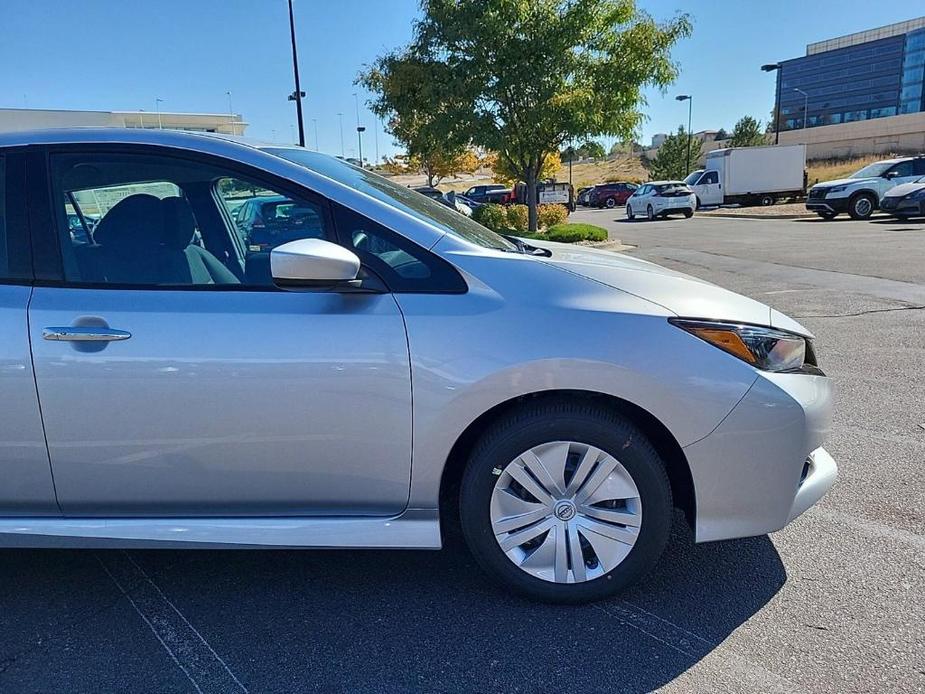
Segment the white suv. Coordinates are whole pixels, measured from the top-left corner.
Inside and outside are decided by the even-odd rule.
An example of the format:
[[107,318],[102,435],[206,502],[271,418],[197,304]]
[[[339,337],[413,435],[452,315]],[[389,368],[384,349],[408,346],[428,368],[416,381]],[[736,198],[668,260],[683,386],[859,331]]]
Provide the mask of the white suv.
[[656,181],[644,184],[635,190],[632,196],[627,199],[626,212],[628,219],[632,220],[639,216],[645,215],[647,219],[652,220],[659,216],[665,217],[673,213],[683,213],[686,218],[693,216],[696,205],[696,196],[688,185],[682,181]]
[[867,219],[879,206],[880,201],[887,191],[900,184],[913,181],[925,175],[925,156],[915,156],[880,161],[864,167],[847,178],[824,182],[813,186],[808,193],[806,207],[824,219],[830,220],[842,212],[846,212],[854,219]]

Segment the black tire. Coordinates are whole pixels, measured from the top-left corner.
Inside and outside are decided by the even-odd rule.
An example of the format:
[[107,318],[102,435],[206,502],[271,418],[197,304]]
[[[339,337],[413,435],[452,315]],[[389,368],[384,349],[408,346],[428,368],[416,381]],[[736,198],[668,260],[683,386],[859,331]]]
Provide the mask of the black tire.
[[[547,602],[580,603],[602,599],[623,590],[637,581],[655,566],[668,540],[672,517],[671,489],[664,465],[649,441],[629,420],[603,404],[561,399],[547,399],[528,404],[496,421],[477,442],[469,458],[460,489],[460,521],[466,542],[477,561],[491,576],[524,595]],[[546,581],[520,570],[503,552],[492,531],[490,512],[491,497],[498,478],[497,471],[534,446],[556,440],[581,441],[597,447],[616,457],[631,476],[639,491],[644,515],[638,538],[626,558],[607,574],[586,582],[563,584]]]
[[605,204],[608,209],[612,209],[616,207],[616,200],[612,197],[610,197],[606,199]]
[[694,214],[694,210],[689,209],[685,209],[683,213],[686,219],[687,218],[691,218]]
[[878,205],[877,199],[872,193],[858,193],[849,200],[848,211],[850,217],[855,220],[868,220]]
[[631,221],[635,220],[635,215],[630,204],[627,204],[626,208],[627,218]]
[[768,194],[760,196],[759,201],[759,205],[764,206],[771,206],[776,202],[776,198],[773,195]]
[[827,221],[831,221],[837,216],[837,212],[825,211],[817,211],[818,216]]
[[654,221],[656,218],[652,205],[648,205],[647,208],[647,217],[648,221]]
[[701,201],[698,195],[695,198],[695,209],[698,210],[701,208]]

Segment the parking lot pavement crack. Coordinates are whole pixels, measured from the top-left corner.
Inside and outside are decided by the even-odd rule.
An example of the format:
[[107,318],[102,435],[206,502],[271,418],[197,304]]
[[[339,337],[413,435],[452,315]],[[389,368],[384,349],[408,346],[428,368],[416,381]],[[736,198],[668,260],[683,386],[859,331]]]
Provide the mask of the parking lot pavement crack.
[[171,659],[189,680],[196,692],[206,694],[248,691],[223,660],[201,634],[126,551],[98,553],[97,558],[105,571],[161,644]]
[[855,317],[879,313],[902,311],[912,311],[925,310],[925,305],[912,305],[910,306],[904,306],[872,309],[855,312],[836,314],[810,314],[794,315],[793,317],[798,319],[811,318],[836,318]]

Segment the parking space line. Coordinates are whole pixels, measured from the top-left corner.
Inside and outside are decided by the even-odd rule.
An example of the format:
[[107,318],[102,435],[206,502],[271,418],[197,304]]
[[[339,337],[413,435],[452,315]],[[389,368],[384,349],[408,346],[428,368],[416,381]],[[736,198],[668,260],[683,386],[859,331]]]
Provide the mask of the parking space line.
[[247,692],[247,688],[238,679],[225,662],[198,631],[136,562],[125,551],[97,552],[97,558],[104,570],[153,633],[170,657],[186,676],[199,694],[223,693],[232,691]]
[[719,643],[715,643],[626,600],[595,606],[624,624],[637,630],[692,661],[690,668],[706,669],[722,678],[731,679],[735,685],[744,686],[744,691],[759,691],[777,694],[786,694],[802,691],[796,684],[785,678],[752,662]]

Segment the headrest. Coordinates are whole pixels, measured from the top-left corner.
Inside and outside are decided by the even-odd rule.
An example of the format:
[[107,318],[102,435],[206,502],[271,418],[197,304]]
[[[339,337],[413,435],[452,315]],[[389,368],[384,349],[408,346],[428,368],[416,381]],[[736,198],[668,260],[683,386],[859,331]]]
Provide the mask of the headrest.
[[169,248],[184,250],[191,244],[196,228],[196,222],[192,211],[186,200],[177,196],[165,197],[161,202],[164,228],[162,237],[164,245]]
[[94,231],[94,240],[104,246],[141,246],[152,247],[160,245],[162,240],[163,218],[160,199],[152,195],[142,193],[128,196],[112,207],[102,218]]

